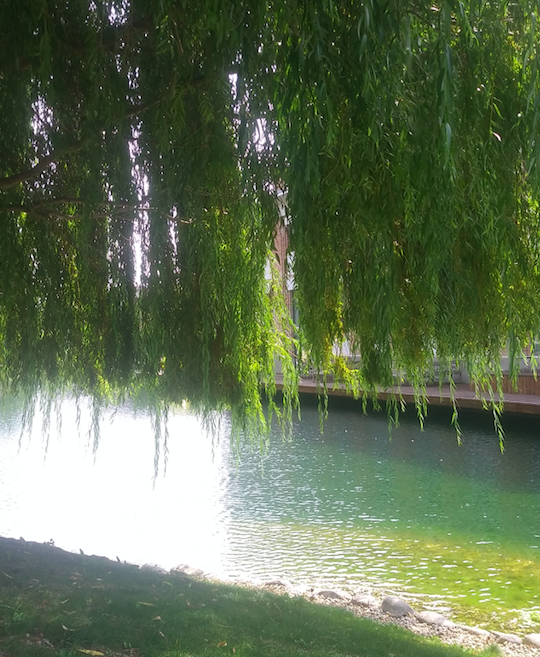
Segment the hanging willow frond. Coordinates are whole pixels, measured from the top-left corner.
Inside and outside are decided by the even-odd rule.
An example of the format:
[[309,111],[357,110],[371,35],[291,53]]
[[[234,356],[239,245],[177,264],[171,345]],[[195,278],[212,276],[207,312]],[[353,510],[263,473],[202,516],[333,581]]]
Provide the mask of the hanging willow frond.
[[[199,410],[232,407],[240,427],[265,424],[258,390],[264,384],[271,392],[275,357],[283,360],[288,398],[294,405],[295,351],[291,329],[283,323],[280,285],[267,286],[264,275],[278,221],[277,190],[286,189],[302,347],[314,369],[342,380],[353,390],[376,390],[406,376],[417,388],[420,408],[424,375],[436,354],[444,371],[454,360],[465,365],[478,385],[499,372],[499,352],[509,343],[516,358],[537,335],[540,324],[539,229],[540,151],[540,74],[535,1],[512,2],[390,0],[169,0],[77,1],[24,0],[0,5],[0,385],[4,391],[89,394],[100,400],[143,391],[160,406],[188,399]],[[334,353],[346,339],[361,356],[358,369]]]

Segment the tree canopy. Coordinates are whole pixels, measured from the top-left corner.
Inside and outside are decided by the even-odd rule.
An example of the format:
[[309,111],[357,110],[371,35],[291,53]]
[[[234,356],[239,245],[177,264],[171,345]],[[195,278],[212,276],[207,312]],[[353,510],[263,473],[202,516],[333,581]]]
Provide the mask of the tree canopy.
[[[264,278],[278,219],[277,196],[286,190],[289,232],[300,321],[299,344],[313,368],[367,390],[404,376],[420,388],[435,352],[443,365],[459,360],[476,378],[498,369],[501,347],[518,356],[540,329],[540,85],[537,3],[532,0],[267,0],[24,0],[0,3],[0,387],[5,390],[52,394],[68,390],[101,398],[143,390],[164,404],[188,399],[202,409],[230,407],[246,423],[261,421],[260,385],[272,394],[274,358],[282,358],[287,395],[295,396],[294,343],[277,268],[270,283]],[[355,370],[334,353],[346,338],[362,359]]]

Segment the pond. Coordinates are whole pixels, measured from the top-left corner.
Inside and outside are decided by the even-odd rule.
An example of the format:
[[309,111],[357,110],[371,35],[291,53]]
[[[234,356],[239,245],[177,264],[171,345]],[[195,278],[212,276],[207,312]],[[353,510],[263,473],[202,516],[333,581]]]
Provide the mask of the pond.
[[0,535],[52,542],[66,549],[170,567],[183,562],[220,576],[269,580],[279,578],[306,585],[357,589],[364,586],[431,597],[457,611],[465,620],[540,621],[540,441],[534,420],[508,416],[503,420],[506,432],[505,451],[501,454],[488,414],[462,412],[463,444],[459,446],[448,413],[432,409],[423,433],[415,417],[406,413],[390,439],[385,414],[361,414],[359,405],[351,401],[331,401],[329,418],[321,435],[317,408],[308,399],[302,406],[302,420],[294,422],[292,441],[283,441],[277,428],[266,453],[242,444],[237,450],[229,444],[227,416],[223,418],[220,442],[211,441],[196,417],[181,409],[169,418],[168,470],[154,481],[154,436],[149,416],[124,408],[102,421],[100,447],[93,455],[91,440],[77,429],[75,403],[66,400],[61,407],[62,427],[52,422],[46,439],[38,417],[30,434],[21,436],[21,408],[14,400],[5,400],[0,428]]

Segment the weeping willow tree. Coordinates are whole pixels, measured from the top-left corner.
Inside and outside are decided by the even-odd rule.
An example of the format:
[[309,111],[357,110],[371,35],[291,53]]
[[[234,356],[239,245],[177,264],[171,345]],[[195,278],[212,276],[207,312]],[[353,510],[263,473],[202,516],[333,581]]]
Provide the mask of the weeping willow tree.
[[[231,408],[241,426],[264,424],[259,389],[275,392],[273,369],[276,356],[283,362],[287,398],[293,400],[296,381],[293,341],[277,267],[271,281],[264,279],[278,219],[277,194],[286,189],[302,349],[321,376],[330,373],[358,390],[392,385],[401,375],[414,383],[419,393],[435,353],[444,366],[458,360],[477,381],[500,371],[500,351],[508,345],[514,363],[540,328],[539,224],[540,128],[539,45],[535,1],[435,0],[90,0],[24,0],[0,3],[0,389],[50,397],[66,391],[114,401],[142,390],[159,405],[188,399],[197,409]],[[354,370],[336,353],[346,339],[362,357]]]

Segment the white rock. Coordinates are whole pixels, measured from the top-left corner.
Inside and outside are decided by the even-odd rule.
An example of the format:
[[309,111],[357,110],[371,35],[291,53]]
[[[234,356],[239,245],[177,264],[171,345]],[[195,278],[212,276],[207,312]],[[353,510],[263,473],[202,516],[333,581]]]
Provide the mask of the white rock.
[[531,634],[527,635],[523,638],[523,643],[534,647],[540,648],[540,634],[536,633],[535,634]]
[[505,642],[517,644],[521,644],[522,642],[521,638],[515,635],[501,632],[497,631],[492,631],[492,633],[496,638],[498,642]]
[[167,574],[167,571],[163,568],[154,564],[147,563],[142,565],[141,564],[140,569],[143,570],[150,571],[156,573],[163,574]]
[[386,596],[382,602],[381,608],[385,612],[395,616],[400,616],[413,615],[414,611],[410,605],[401,599],[394,596]]
[[202,570],[194,568],[185,564],[181,564],[169,570],[171,574],[184,575],[195,577],[201,577],[205,574]]
[[343,592],[330,589],[326,589],[317,591],[317,595],[325,598],[339,600],[348,600],[349,596]]
[[433,611],[424,611],[416,614],[416,618],[420,621],[425,623],[432,624],[438,626],[442,626],[449,620],[441,614]]
[[270,586],[277,587],[286,588],[290,587],[290,583],[282,580],[276,579],[278,580],[272,580],[264,581],[263,584],[265,586]]
[[465,631],[480,637],[487,637],[492,636],[490,632],[484,629],[477,627],[473,627],[460,624],[456,624],[455,626],[457,629]]
[[368,607],[373,608],[378,606],[378,600],[374,596],[367,594],[358,594],[351,599],[351,603],[355,605]]

